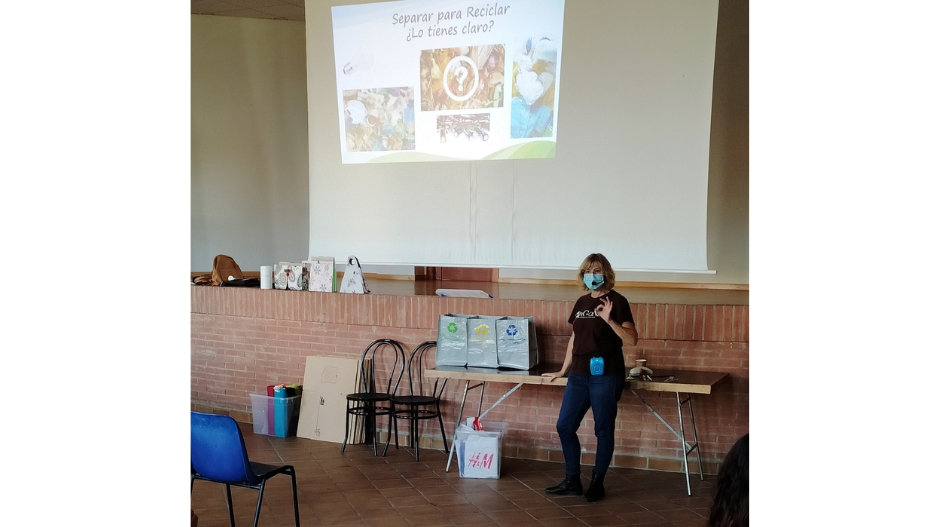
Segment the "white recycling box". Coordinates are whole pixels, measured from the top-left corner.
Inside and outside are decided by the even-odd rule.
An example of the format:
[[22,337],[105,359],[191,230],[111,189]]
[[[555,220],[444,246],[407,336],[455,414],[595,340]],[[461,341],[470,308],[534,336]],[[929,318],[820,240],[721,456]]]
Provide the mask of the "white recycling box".
[[488,479],[498,479],[500,475],[501,453],[501,440],[508,428],[507,422],[485,422],[485,430],[477,431],[463,424],[458,427],[454,439],[457,456],[460,477],[465,478]]

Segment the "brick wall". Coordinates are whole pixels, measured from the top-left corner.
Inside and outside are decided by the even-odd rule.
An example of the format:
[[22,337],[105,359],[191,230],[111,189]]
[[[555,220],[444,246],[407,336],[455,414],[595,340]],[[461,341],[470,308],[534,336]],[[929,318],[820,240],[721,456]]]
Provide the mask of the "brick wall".
[[[364,348],[375,339],[390,338],[399,341],[407,352],[425,340],[436,340],[437,315],[448,313],[508,316],[535,316],[542,361],[561,363],[571,328],[566,322],[574,301],[472,299],[429,296],[357,295],[214,287],[192,287],[191,403],[195,409],[229,414],[243,422],[251,422],[250,393],[263,393],[271,383],[302,383],[307,355],[359,358]],[[639,334],[637,353],[653,369],[674,368],[729,372],[731,377],[711,394],[694,396],[695,420],[706,473],[715,473],[719,462],[737,439],[748,431],[748,306],[645,304],[632,304]],[[488,414],[487,419],[511,423],[503,444],[505,456],[563,462],[554,427],[564,387],[524,385]],[[682,471],[682,451],[677,438],[628,390],[620,401],[613,466],[674,471]],[[675,394],[639,392],[673,427],[677,429],[677,404]],[[464,385],[450,382],[444,394],[445,421],[449,441]],[[585,466],[592,464],[595,441],[590,411],[580,432]],[[421,425],[422,444],[441,449],[438,427],[433,421]],[[513,385],[487,384],[483,405],[485,410]],[[472,392],[466,407],[478,404],[479,396]]]

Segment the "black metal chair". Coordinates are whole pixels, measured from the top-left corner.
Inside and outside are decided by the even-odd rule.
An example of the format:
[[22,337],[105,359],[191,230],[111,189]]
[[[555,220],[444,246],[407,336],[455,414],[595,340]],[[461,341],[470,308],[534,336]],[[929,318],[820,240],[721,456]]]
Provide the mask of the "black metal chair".
[[408,395],[395,395],[390,399],[394,408],[393,416],[396,422],[395,429],[397,446],[398,420],[409,420],[410,445],[414,450],[416,460],[420,460],[418,425],[421,420],[435,419],[439,421],[445,453],[448,448],[440,406],[440,399],[446,385],[447,378],[441,384],[437,378],[432,386],[425,386],[423,373],[425,368],[426,352],[436,348],[436,341],[428,341],[418,345],[412,352],[408,362]]
[[[383,456],[387,453],[393,425],[391,398],[396,392],[403,376],[406,360],[404,350],[398,342],[390,339],[380,339],[372,342],[363,352],[360,364],[360,377],[359,392],[347,395],[346,428],[342,450],[344,453],[349,438],[350,428],[350,416],[364,418],[366,444],[370,435],[374,454],[377,455],[377,416],[382,415],[389,416],[388,435]],[[377,382],[377,372],[382,372],[382,366],[388,366],[387,377],[383,382]],[[396,449],[398,444],[396,436]]]
[[253,526],[257,527],[258,523],[265,484],[267,480],[279,474],[288,474],[292,481],[295,527],[300,527],[296,480],[296,475],[292,465],[272,465],[254,462],[249,460],[241,431],[233,418],[229,416],[203,413],[191,411],[191,493],[196,479],[225,484],[231,526],[236,527],[231,492],[231,485],[258,490],[258,498]]

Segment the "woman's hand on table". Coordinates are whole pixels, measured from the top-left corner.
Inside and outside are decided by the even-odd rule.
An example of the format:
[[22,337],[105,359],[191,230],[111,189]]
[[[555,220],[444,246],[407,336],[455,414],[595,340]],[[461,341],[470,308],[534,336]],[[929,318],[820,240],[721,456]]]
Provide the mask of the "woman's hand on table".
[[556,372],[554,372],[542,373],[541,376],[548,378],[552,381],[557,378],[562,377],[564,376],[564,372],[560,371]]

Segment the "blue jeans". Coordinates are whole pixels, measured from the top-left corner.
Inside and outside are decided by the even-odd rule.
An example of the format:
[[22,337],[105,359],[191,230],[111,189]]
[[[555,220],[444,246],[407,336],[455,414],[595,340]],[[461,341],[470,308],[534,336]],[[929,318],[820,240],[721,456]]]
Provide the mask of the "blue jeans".
[[597,447],[594,473],[604,476],[609,466],[614,452],[614,432],[618,408],[617,403],[622,395],[625,379],[620,376],[594,376],[570,375],[568,379],[556,428],[561,441],[566,467],[566,475],[579,475],[581,471],[580,459],[581,447],[577,432],[588,408],[592,409],[595,424],[594,431],[597,438]]

